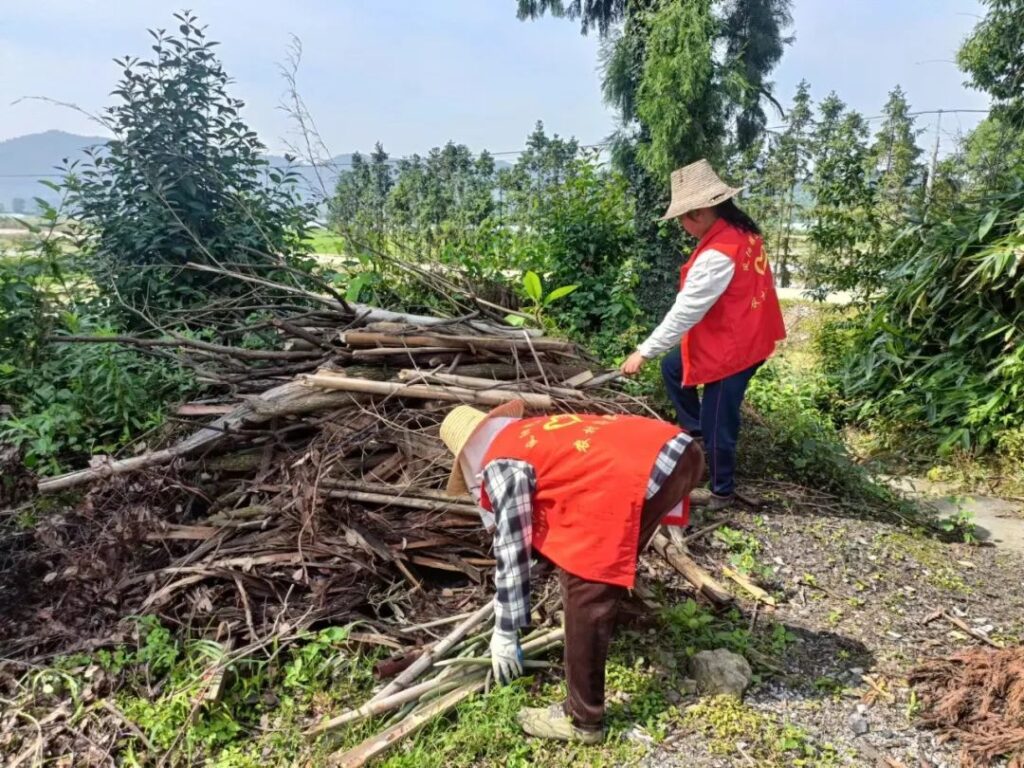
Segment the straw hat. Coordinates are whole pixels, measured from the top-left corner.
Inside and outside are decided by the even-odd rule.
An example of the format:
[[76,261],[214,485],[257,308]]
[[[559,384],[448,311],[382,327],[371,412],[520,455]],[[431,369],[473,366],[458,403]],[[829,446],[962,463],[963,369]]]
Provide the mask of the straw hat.
[[743,191],[744,187],[734,188],[727,185],[720,179],[706,159],[701,159],[671,173],[671,202],[666,212],[659,220],[672,219],[690,211],[702,208],[711,207],[731,198]]
[[447,492],[454,495],[466,494],[469,488],[460,466],[459,458],[468,441],[489,418],[519,418],[523,416],[526,404],[521,400],[513,400],[502,404],[486,413],[467,405],[458,405],[444,419],[440,428],[440,437],[453,455],[452,469],[447,485]]

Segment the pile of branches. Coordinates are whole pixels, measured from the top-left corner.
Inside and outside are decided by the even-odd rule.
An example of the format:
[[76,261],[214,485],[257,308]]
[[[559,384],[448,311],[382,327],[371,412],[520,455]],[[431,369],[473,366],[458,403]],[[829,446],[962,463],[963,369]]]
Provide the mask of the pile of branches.
[[978,768],[991,765],[1001,758],[1007,759],[1009,768],[1024,768],[1024,647],[994,648],[973,647],[944,658],[929,660],[916,667],[907,678],[917,690],[922,704],[920,719],[924,726],[938,731],[940,740],[954,739],[961,744],[960,765],[966,768]]
[[493,559],[475,507],[468,497],[454,499],[442,492],[452,460],[438,437],[438,425],[451,407],[464,402],[485,409],[518,397],[537,413],[635,411],[642,405],[611,386],[618,374],[604,371],[572,343],[499,323],[482,312],[451,318],[403,314],[346,303],[338,297],[306,294],[307,305],[273,313],[254,330],[273,333],[274,343],[254,348],[208,341],[181,330],[122,337],[58,337],[62,343],[118,343],[173,356],[208,384],[207,396],[177,408],[178,436],[163,447],[122,458],[96,456],[87,468],[38,482],[43,495],[88,488],[84,502],[41,523],[4,556],[0,598],[10,608],[0,622],[0,640],[11,654],[23,657],[115,641],[117,621],[124,616],[156,612],[165,621],[208,637],[253,642],[280,627],[361,621],[372,627],[369,640],[400,648],[396,627],[444,613],[438,594],[486,593]]

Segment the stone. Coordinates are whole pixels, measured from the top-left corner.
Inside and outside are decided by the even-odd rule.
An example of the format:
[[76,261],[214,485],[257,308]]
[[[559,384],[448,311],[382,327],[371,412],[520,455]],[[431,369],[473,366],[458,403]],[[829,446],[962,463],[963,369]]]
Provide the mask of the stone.
[[870,729],[868,721],[862,714],[856,712],[849,715],[848,722],[851,729],[856,736],[860,736],[866,734]]
[[744,657],[722,648],[710,651],[702,651],[694,655],[690,663],[690,671],[696,682],[698,691],[705,695],[729,695],[740,698],[752,679],[752,669]]

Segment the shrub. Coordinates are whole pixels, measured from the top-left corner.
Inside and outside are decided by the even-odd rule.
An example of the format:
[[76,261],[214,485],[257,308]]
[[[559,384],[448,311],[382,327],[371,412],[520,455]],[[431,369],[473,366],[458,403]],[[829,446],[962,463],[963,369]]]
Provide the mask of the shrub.
[[295,172],[270,168],[261,143],[239,116],[244,103],[227,94],[229,79],[196,17],[187,12],[177,15],[179,35],[152,30],[154,58],[148,61],[127,57],[117,62],[123,69],[122,78],[112,93],[120,101],[105,111],[101,121],[115,137],[104,146],[90,150],[88,162],[70,166],[64,185],[75,218],[82,223],[85,249],[93,257],[92,274],[100,288],[152,313],[205,300],[209,295],[247,291],[246,283],[186,267],[189,263],[274,272],[275,278],[289,280],[287,266],[309,267],[291,256],[307,251],[306,227],[315,210],[299,201]]

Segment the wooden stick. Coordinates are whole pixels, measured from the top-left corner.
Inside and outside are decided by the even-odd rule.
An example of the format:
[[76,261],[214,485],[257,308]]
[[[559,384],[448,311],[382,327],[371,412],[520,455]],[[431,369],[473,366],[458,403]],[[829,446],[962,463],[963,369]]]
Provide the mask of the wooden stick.
[[515,400],[522,400],[533,409],[552,409],[555,403],[550,396],[531,393],[519,393],[501,390],[472,390],[453,387],[438,387],[427,385],[407,385],[346,377],[322,371],[302,378],[309,385],[330,389],[392,396],[465,403],[477,403],[492,406]]
[[360,491],[371,493],[393,495],[411,498],[430,499],[450,503],[476,507],[468,495],[455,496],[444,491],[438,491],[416,486],[403,486],[380,483],[370,483],[331,478],[324,478],[320,482],[324,487]]
[[474,675],[479,674],[479,669],[471,672],[444,679],[435,677],[377,701],[369,701],[358,707],[347,711],[306,731],[305,735],[312,738],[345,725],[379,715],[397,708],[404,704],[417,699],[424,694],[438,689],[451,682],[455,688],[464,683]]
[[[498,363],[460,362],[452,372],[460,375],[489,378],[502,381],[516,380],[523,376],[530,377],[536,377],[540,376],[540,370],[534,363],[524,362],[517,366],[509,363]],[[586,368],[586,363],[581,362],[576,364],[566,363],[554,363],[545,366],[546,372],[552,377],[559,381],[566,380],[563,385],[571,387],[577,386],[578,381],[570,381],[583,376],[582,381],[592,378],[593,374]]]
[[502,352],[514,350],[528,352],[532,346],[539,351],[557,351],[572,353],[576,350],[571,342],[547,338],[538,338],[528,341],[524,338],[514,338],[487,336],[433,335],[404,335],[373,333],[361,331],[351,331],[341,334],[340,339],[342,343],[352,347],[423,347],[456,346],[466,349],[479,349]]
[[403,348],[387,347],[356,349],[351,352],[353,360],[365,360],[374,361],[380,358],[390,358],[407,357],[415,362],[416,356],[427,356],[442,353],[448,353],[452,354],[464,351],[462,347],[440,346],[436,347]]
[[[510,391],[519,391],[517,385],[521,382],[513,381],[506,381],[468,376],[429,372],[410,369],[404,369],[399,372],[398,377],[401,381],[435,381],[439,383],[453,385],[470,389],[488,389],[497,387],[506,388]],[[558,397],[570,399],[586,399],[586,394],[579,390],[575,389],[545,385],[545,390],[550,394]]]
[[173,339],[152,339],[121,335],[115,336],[92,336],[72,335],[50,336],[46,340],[55,343],[112,343],[143,347],[158,347],[193,348],[245,360],[303,360],[314,359],[322,356],[320,352],[261,350],[226,346],[175,335]]
[[452,623],[463,620],[471,616],[472,612],[467,612],[414,625],[396,628],[398,632],[411,634],[422,630]]
[[453,501],[442,501],[412,498],[403,496],[361,492],[352,490],[333,490],[324,488],[319,490],[320,495],[333,499],[344,499],[364,503],[398,506],[407,508],[441,512],[451,512],[475,517],[479,514],[474,506]]
[[718,605],[726,605],[733,602],[733,596],[695,562],[680,548],[671,542],[664,532],[658,531],[652,542],[653,546],[660,555],[703,594],[707,598]]
[[254,403],[284,406],[293,405],[308,398],[311,390],[302,381],[291,381],[270,389],[226,415],[217,419],[183,440],[168,448],[120,460],[107,460],[95,466],[57,476],[37,483],[40,494],[54,493],[91,482],[97,479],[125,474],[144,468],[170,463],[175,459],[202,449],[209,448],[223,440],[245,424],[262,424],[272,417],[260,412]]
[[775,608],[776,604],[775,599],[759,586],[755,584],[745,575],[733,570],[727,566],[722,566],[722,574],[733,581],[757,600]]
[[451,632],[428,649],[412,664],[379,692],[371,698],[370,703],[383,699],[407,687],[433,665],[434,661],[441,658],[464,637],[473,629],[489,619],[493,615],[494,607],[493,599],[488,601],[455,628]]
[[[453,708],[469,695],[483,689],[486,683],[482,677],[483,669],[447,677],[438,676],[382,699],[375,697],[357,709],[345,713],[308,731],[307,735],[314,736],[345,724],[388,711],[423,696],[437,695],[451,682],[471,681],[438,699],[422,705],[420,709],[385,731],[370,738],[346,753],[333,755],[329,764],[355,768],[384,753],[402,739],[414,733],[427,722]],[[564,628],[555,628],[536,637],[521,645],[524,656],[536,656],[549,650],[564,641]],[[475,666],[490,666],[490,660],[485,657],[450,660]],[[542,668],[548,664],[532,660],[523,662],[525,668]]]
[[[433,316],[408,314],[383,309],[364,304],[350,302],[349,306],[357,312],[365,323],[378,322],[389,322],[424,327],[440,325],[449,325],[453,323],[453,319]],[[485,333],[504,334],[517,334],[525,330],[532,335],[543,335],[543,329],[524,329],[507,326],[502,326],[475,320],[469,320],[466,324]]]
[[1000,649],[1005,648],[1002,644],[994,640],[983,633],[973,628],[960,619],[950,614],[944,609],[938,609],[923,620],[922,624],[928,624],[938,618],[942,618],[976,639],[995,648]]

